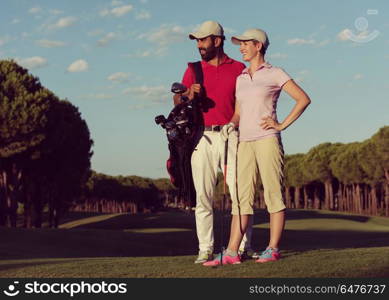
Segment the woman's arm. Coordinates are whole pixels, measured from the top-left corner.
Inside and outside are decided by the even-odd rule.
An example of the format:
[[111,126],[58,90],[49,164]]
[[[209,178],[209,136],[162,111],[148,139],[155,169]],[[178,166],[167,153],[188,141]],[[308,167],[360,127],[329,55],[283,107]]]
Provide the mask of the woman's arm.
[[240,111],[238,101],[235,101],[235,109],[233,117],[232,117],[230,122],[234,123],[236,128],[238,126],[239,126],[240,115]]
[[260,124],[263,129],[268,129],[273,128],[277,130],[281,131],[285,129],[291,125],[295,120],[297,120],[311,102],[309,97],[300,86],[299,86],[292,80],[290,80],[284,84],[282,88],[285,92],[291,96],[296,102],[296,103],[292,110],[282,123],[275,122],[270,116],[262,119],[265,121]]

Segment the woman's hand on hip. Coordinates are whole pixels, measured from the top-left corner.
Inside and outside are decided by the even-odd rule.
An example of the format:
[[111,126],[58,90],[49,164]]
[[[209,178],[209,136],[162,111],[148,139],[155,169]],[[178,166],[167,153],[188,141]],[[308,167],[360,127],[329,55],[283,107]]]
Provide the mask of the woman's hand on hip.
[[269,116],[267,117],[262,118],[263,122],[259,124],[262,128],[263,129],[267,130],[272,128],[278,130],[278,131],[282,131],[283,129],[282,124],[279,123],[273,119]]

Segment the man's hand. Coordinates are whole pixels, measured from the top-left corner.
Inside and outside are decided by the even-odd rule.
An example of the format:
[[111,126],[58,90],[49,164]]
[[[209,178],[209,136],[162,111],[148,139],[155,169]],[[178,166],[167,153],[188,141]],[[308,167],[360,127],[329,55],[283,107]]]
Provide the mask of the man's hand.
[[274,120],[270,117],[269,116],[261,119],[264,120],[261,124],[260,122],[261,127],[266,130],[273,128],[279,131],[282,131],[283,129],[283,128],[282,124],[279,123]]
[[229,134],[234,131],[235,125],[235,124],[231,122],[223,126],[222,130],[220,131],[220,135],[223,141],[225,142],[228,138]]
[[195,93],[199,94],[201,90],[201,85],[199,84],[192,84],[190,88],[184,93],[183,92],[182,96],[186,96],[189,100],[193,100],[195,96]]

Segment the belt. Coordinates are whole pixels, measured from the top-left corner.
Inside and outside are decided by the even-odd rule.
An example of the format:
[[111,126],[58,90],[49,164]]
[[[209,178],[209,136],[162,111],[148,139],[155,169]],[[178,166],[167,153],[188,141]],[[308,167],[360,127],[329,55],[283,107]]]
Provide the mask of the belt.
[[[204,131],[211,131],[220,132],[224,126],[225,125],[213,125],[209,126],[205,126],[204,128]],[[237,131],[238,131],[238,127],[235,127],[234,130]]]

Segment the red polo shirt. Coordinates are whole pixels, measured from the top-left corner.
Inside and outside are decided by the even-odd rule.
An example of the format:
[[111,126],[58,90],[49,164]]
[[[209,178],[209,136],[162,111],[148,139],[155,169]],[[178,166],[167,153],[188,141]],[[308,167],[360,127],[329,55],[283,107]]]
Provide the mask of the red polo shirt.
[[[208,112],[203,112],[205,126],[218,125],[223,125],[229,123],[233,115],[235,108],[235,92],[236,80],[246,66],[244,64],[232,59],[225,55],[218,66],[214,66],[203,60],[201,62],[204,80],[203,85],[205,89],[207,98],[214,102],[214,107],[209,108]],[[182,82],[188,88],[195,83],[195,76],[189,65],[184,74]]]

